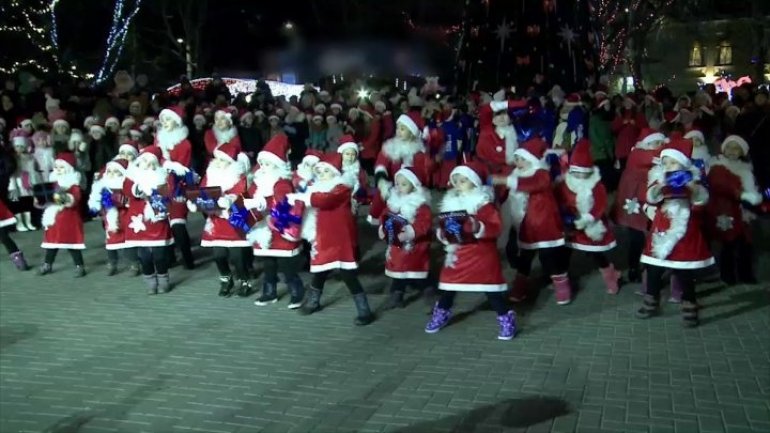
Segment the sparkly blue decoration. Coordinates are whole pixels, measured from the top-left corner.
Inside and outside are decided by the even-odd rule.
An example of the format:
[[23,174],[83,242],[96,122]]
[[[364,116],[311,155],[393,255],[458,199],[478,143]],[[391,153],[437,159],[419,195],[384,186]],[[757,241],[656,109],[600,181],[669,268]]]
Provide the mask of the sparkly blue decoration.
[[667,174],[666,179],[666,184],[672,188],[678,190],[684,188],[689,182],[693,180],[693,176],[691,172],[686,170],[679,170]]
[[208,196],[205,189],[201,189],[198,197],[195,203],[198,208],[205,211],[211,211],[216,210],[217,206],[216,200]]
[[450,217],[445,220],[444,228],[447,233],[452,235],[459,239],[463,238],[462,237],[462,224],[455,218]]
[[393,214],[389,214],[384,223],[383,227],[386,234],[388,244],[391,245],[397,244],[398,242],[396,230],[402,230],[400,229],[409,223],[405,219]]
[[575,219],[576,221],[575,215],[569,212],[565,209],[561,209],[561,218],[565,228],[571,229],[574,228],[575,224]]
[[169,199],[160,195],[157,190],[153,190],[150,199],[150,204],[153,210],[158,213],[162,214],[166,214],[168,211],[167,205],[169,201]]
[[302,220],[301,216],[298,216],[291,213],[292,207],[288,202],[288,198],[284,198],[284,200],[276,204],[270,213],[271,221],[276,230],[281,234],[292,224],[301,224]]
[[249,232],[251,228],[248,223],[249,211],[244,207],[239,207],[235,204],[232,204],[230,208],[230,214],[228,218],[228,222],[235,228],[247,233]]
[[693,159],[692,161],[694,166],[700,171],[701,175],[701,183],[704,187],[708,188],[707,177],[705,176],[706,170],[706,164],[704,160],[702,159]]
[[762,193],[763,196],[765,200],[770,200],[770,187],[768,188],[766,188]]
[[107,210],[116,207],[112,199],[112,191],[107,188],[103,188],[100,193],[100,200],[102,207],[102,209]]
[[178,175],[174,174],[174,181],[175,185],[174,192],[174,197],[181,197],[185,196],[185,187],[188,186],[195,185],[196,181],[194,173],[191,171],[189,171],[183,175]]

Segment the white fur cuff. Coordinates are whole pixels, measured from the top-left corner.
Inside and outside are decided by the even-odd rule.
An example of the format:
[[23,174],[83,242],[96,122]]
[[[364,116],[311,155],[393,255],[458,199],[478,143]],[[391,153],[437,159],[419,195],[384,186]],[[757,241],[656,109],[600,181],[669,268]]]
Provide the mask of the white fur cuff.
[[743,192],[741,195],[741,200],[747,202],[752,205],[759,205],[762,201],[762,197],[759,193],[755,192]]
[[662,189],[661,184],[656,184],[647,189],[647,199],[648,203],[655,204],[659,203],[663,200]]
[[407,225],[402,230],[406,236],[406,240],[409,241],[414,240],[416,235],[414,229],[412,225]]
[[178,176],[182,176],[186,174],[190,169],[180,163],[173,161],[165,161],[163,164],[163,168],[167,170],[172,172]]
[[701,206],[705,205],[708,201],[709,196],[708,192],[704,186],[698,184],[692,192],[691,203],[696,206]]
[[187,201],[186,204],[187,209],[191,212],[197,212],[197,205],[193,202],[191,201]]
[[492,101],[491,103],[490,101],[490,106],[493,112],[496,112],[500,111],[505,110],[508,108],[508,102],[506,101]]
[[517,189],[518,183],[518,177],[513,174],[512,174],[508,176],[506,180],[506,184],[511,191],[515,191]]
[[479,227],[478,231],[475,233],[474,234],[475,238],[480,239],[484,236],[485,230],[485,226],[482,221],[478,221]]

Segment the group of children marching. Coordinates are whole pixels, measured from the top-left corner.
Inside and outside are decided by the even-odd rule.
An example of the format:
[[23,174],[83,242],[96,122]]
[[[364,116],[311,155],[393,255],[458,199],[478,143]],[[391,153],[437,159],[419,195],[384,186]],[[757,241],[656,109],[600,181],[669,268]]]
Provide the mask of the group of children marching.
[[[253,256],[262,263],[264,278],[256,305],[266,306],[278,301],[279,274],[283,275],[290,297],[288,307],[309,315],[320,310],[322,291],[331,272],[338,271],[355,302],[357,326],[375,320],[358,277],[357,205],[368,192],[368,180],[358,161],[359,148],[351,136],[343,136],[334,154],[310,150],[294,172],[289,161],[290,146],[286,135],[274,136],[257,155],[255,171],[242,155],[237,135],[213,137],[205,176],[197,184],[190,176],[190,148],[179,110],[167,109],[160,114],[161,127],[155,144],[140,150],[126,143],[95,179],[88,205],[103,215],[109,275],[117,274],[119,250],[142,275],[150,294],[169,292],[169,246],[181,241],[186,262],[192,260],[185,224],[189,212],[203,212],[206,219],[200,246],[213,249],[221,296],[251,294],[249,277]],[[425,331],[434,334],[449,323],[456,292],[484,292],[497,316],[500,340],[509,340],[516,334],[516,319],[510,303],[523,301],[530,295],[532,262],[536,255],[553,284],[556,303],[569,304],[574,294],[568,273],[571,251],[581,251],[589,255],[601,273],[607,293],[618,294],[621,275],[606,254],[617,245],[608,217],[609,200],[586,139],[578,140],[569,153],[564,171],[555,183],[546,160],[547,143],[536,137],[512,149],[511,172],[490,174],[488,166],[476,160],[451,168],[448,177],[449,187],[434,213],[428,186],[434,167],[421,140],[421,132],[410,116],[402,115],[396,123],[396,136],[386,141],[375,168],[375,185],[369,221],[377,225],[378,236],[386,244],[385,275],[392,279],[391,294],[385,308],[403,307],[406,287],[436,287],[440,293]],[[669,275],[686,326],[698,325],[694,271],[713,265],[708,239],[722,241],[721,272],[725,282],[752,282],[747,203],[754,206],[761,201],[747,158],[748,146],[739,136],[725,138],[719,157],[709,159],[700,132],[669,136],[646,129],[629,155],[616,198],[613,220],[629,230],[629,280],[643,282],[644,301],[636,315],[644,319],[658,314],[664,275]],[[56,156],[51,179],[57,186],[43,213],[45,259],[39,273],[50,273],[58,250],[67,249],[72,256],[78,277],[85,275],[81,250],[85,248],[79,204],[83,199],[74,154],[63,151]],[[502,240],[514,244],[517,252],[509,258],[517,273],[510,287],[504,278],[498,248]],[[429,276],[431,242],[435,238],[444,245],[445,256],[437,284]],[[303,251],[309,256],[311,280],[307,290],[299,274],[306,259]],[[180,185],[198,191],[194,198],[179,193]]]

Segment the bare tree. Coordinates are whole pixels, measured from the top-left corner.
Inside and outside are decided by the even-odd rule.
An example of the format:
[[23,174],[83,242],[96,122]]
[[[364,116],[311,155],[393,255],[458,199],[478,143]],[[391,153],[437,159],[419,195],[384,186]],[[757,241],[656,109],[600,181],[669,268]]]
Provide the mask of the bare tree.
[[186,75],[191,79],[200,68],[201,48],[203,26],[208,8],[208,0],[159,0],[158,4],[164,25],[164,32],[172,48],[171,53],[184,63]]

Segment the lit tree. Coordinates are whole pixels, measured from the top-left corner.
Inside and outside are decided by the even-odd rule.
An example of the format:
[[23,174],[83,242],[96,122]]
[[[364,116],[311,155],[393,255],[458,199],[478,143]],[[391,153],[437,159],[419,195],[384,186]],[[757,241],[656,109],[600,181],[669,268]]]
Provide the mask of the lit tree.
[[52,12],[57,1],[35,0],[12,0],[0,3],[0,14],[3,18],[4,24],[0,26],[0,45],[5,53],[3,63],[0,67],[0,72],[12,74],[25,67],[44,73],[50,70],[58,70],[60,67],[55,45],[56,34],[51,20]]
[[105,53],[100,67],[95,76],[95,81],[97,84],[103,82],[113,74],[121,56],[125,42],[132,20],[140,10],[141,0],[115,0],[111,25],[107,38],[107,43]]

